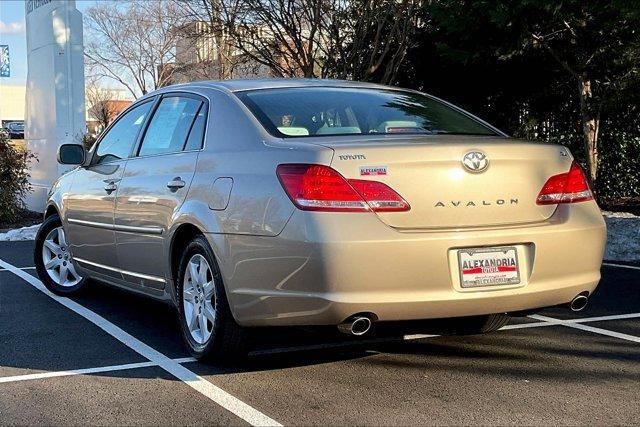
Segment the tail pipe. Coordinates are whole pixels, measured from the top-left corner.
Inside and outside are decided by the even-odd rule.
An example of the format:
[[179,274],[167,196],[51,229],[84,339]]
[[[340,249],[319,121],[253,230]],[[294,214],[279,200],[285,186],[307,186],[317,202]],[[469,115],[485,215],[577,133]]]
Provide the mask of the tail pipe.
[[586,293],[582,293],[578,295],[568,304],[568,305],[571,310],[575,312],[578,312],[584,309],[587,305],[589,299],[588,298],[588,294]]
[[367,333],[370,329],[372,325],[372,321],[369,317],[360,315],[356,315],[349,318],[342,323],[338,325],[338,330],[345,334],[356,336],[361,336]]

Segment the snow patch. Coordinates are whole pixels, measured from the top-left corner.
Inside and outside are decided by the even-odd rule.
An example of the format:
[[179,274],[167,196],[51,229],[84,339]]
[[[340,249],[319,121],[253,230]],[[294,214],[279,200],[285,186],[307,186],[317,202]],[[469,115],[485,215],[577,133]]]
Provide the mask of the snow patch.
[[41,224],[37,224],[32,226],[11,230],[5,233],[0,233],[0,241],[19,241],[34,240],[38,230]]
[[607,243],[604,260],[621,261],[640,261],[640,217],[630,213],[622,212],[610,212],[604,211],[603,215],[607,224]]
[[625,212],[615,212],[603,211],[603,216],[606,218],[633,218],[640,219],[640,216],[637,216],[631,213]]

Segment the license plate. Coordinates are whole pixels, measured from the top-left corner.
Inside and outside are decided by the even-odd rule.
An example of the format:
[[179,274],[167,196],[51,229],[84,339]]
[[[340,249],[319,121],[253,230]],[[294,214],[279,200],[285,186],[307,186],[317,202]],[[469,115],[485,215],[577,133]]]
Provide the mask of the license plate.
[[493,248],[474,248],[458,250],[458,257],[461,287],[466,288],[501,285],[520,284],[519,268],[516,247],[495,247]]

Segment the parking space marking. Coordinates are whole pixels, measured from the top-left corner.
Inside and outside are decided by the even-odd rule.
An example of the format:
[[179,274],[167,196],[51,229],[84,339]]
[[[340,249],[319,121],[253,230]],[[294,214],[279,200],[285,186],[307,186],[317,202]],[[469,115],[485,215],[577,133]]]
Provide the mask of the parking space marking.
[[602,265],[615,267],[631,269],[636,270],[640,270],[640,266],[636,266],[630,265],[620,264],[605,262],[604,261]]
[[[0,377],[0,383],[7,383],[79,375],[84,375],[151,367],[160,367],[224,408],[253,425],[280,425],[276,421],[194,373],[181,365],[198,361],[191,357],[171,359],[140,341],[104,318],[73,301],[50,293],[37,278],[25,272],[25,270],[32,270],[36,267],[25,267],[19,268],[0,260],[0,271],[11,272],[48,296],[96,325],[109,334],[148,359],[148,362],[133,363],[54,372],[45,372],[5,377]],[[554,326],[563,326],[640,344],[640,337],[586,325],[583,323],[640,318],[640,312],[582,318],[560,319],[539,315],[532,315],[528,317],[539,321],[537,322],[507,325],[500,330],[510,330]],[[439,335],[413,334],[399,337],[377,338],[346,342],[338,342],[260,350],[254,351],[249,355],[263,355],[360,346],[364,345],[398,341],[406,341],[437,337]],[[608,263],[602,265],[640,270],[640,267]]]
[[565,321],[544,316],[538,315],[531,315],[530,317],[538,320],[547,321],[554,321],[558,322],[558,324],[572,328],[590,332],[597,334],[603,335],[633,342],[640,343],[640,337],[622,333],[612,331],[600,328],[590,326],[582,324],[583,322],[580,323],[576,322]]
[[[618,315],[612,315],[562,320],[545,316],[533,315],[529,317],[542,321],[529,323],[506,325],[499,330],[511,330],[563,325],[591,332],[599,333],[617,338],[636,342],[640,338],[607,330],[581,325],[583,323],[640,318],[640,313],[630,313]],[[313,345],[269,349],[250,352],[252,356],[339,348],[360,346],[368,344],[385,343],[400,341],[407,341],[437,337],[441,335],[425,334],[413,334],[400,337],[381,338],[347,342],[338,342]],[[157,362],[143,362],[63,371],[28,374],[4,377],[0,377],[0,383],[6,383],[22,381],[90,374],[160,366]],[[181,364],[198,362],[194,357],[173,358],[172,361]],[[379,353],[370,349],[369,353]]]
[[4,383],[24,381],[51,378],[100,373],[127,370],[157,366],[157,363],[149,361],[136,363],[115,365],[92,368],[51,372],[45,372],[30,374],[19,375],[4,377],[0,377],[0,384]]
[[601,316],[585,318],[578,318],[562,320],[562,322],[569,323],[576,323],[595,322],[613,320],[623,320],[627,319],[640,318],[640,313],[627,313],[629,314],[613,315]]
[[[6,383],[33,380],[52,378],[81,375],[85,375],[108,372],[119,371],[160,366],[155,362],[149,361],[147,362],[143,362],[88,368],[72,370],[36,373],[2,377],[0,377],[0,383]],[[180,364],[196,362],[197,360],[191,357],[186,357],[184,358],[171,359],[175,362]]]
[[4,268],[27,282],[35,288],[51,298],[94,324],[130,348],[168,372],[225,409],[252,425],[259,425],[280,426],[281,424],[244,402],[201,377],[183,366],[134,337],[106,319],[74,301],[67,298],[58,296],[50,292],[37,278],[10,264],[0,259],[0,268]]
[[[20,270],[35,270],[36,268],[37,267],[30,266],[28,267],[19,267]],[[10,272],[10,270],[4,268],[0,268],[0,272]]]

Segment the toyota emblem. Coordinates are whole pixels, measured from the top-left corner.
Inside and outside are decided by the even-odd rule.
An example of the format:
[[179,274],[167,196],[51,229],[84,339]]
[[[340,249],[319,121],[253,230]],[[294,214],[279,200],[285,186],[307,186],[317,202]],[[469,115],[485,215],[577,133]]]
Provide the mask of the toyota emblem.
[[489,161],[484,153],[477,151],[470,151],[465,154],[462,159],[462,164],[468,171],[477,173],[485,170],[489,166]]

